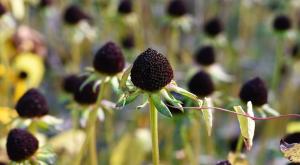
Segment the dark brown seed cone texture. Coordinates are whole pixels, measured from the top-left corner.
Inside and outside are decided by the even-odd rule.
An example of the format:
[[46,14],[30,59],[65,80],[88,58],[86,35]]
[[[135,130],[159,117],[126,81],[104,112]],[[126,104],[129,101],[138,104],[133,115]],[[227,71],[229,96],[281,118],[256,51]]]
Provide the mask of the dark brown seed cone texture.
[[173,78],[173,71],[171,66],[166,57],[155,50],[150,48],[149,47],[146,51],[139,55],[135,61],[134,60],[133,66],[131,72],[131,80],[135,86],[145,91],[152,92],[158,91],[160,90],[168,84],[170,83]]
[[25,160],[32,156],[36,152],[39,147],[39,143],[37,139],[30,133],[25,130],[19,129],[14,129],[10,131],[7,138],[6,147],[7,153],[10,160],[15,161],[20,161]]
[[114,43],[112,42],[108,42],[98,50],[95,55],[93,63],[93,68],[94,66],[95,70],[101,73],[109,75],[114,75],[121,72],[124,69],[125,65],[125,61],[121,48]]
[[18,101],[16,107],[16,109],[20,117],[27,118],[41,117],[48,114],[49,110],[47,102],[44,96],[36,89],[32,88],[33,89],[29,89]]

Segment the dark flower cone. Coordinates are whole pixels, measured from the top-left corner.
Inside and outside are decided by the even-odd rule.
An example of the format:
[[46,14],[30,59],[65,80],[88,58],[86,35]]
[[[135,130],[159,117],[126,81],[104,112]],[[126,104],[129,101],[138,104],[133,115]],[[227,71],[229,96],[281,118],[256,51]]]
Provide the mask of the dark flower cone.
[[20,117],[28,118],[41,117],[47,114],[48,114],[49,110],[47,102],[44,96],[36,89],[30,89],[21,97],[17,103],[16,108],[17,111]]
[[273,22],[273,26],[274,30],[281,31],[285,31],[290,29],[291,27],[291,21],[289,17],[285,15],[279,15],[276,17],[275,18]]
[[96,71],[97,71],[104,74],[110,75],[114,75],[121,72],[124,69],[125,65],[125,61],[121,48],[114,43],[112,42],[108,42],[97,51],[96,54],[94,58],[93,65]]
[[39,143],[37,139],[30,133],[25,130],[19,129],[14,129],[9,132],[7,139],[6,147],[8,156],[10,160],[15,161],[20,161],[25,160],[32,156],[36,152],[39,147]]
[[186,14],[187,12],[186,7],[183,1],[181,0],[174,0],[170,1],[170,2],[167,7],[167,14],[174,17],[180,17]]
[[130,0],[122,0],[119,4],[118,9],[118,13],[126,15],[126,14],[130,14],[133,10],[133,8],[132,1]]
[[213,64],[214,62],[215,64],[215,52],[213,47],[211,46],[204,46],[202,47],[198,50],[197,51],[195,55],[195,59],[196,61],[199,65],[208,66]]
[[74,25],[78,23],[82,20],[89,20],[92,18],[89,16],[81,10],[78,6],[74,5],[71,5],[66,8],[63,16],[64,20],[67,24]]
[[147,50],[137,57],[137,58],[134,62],[131,72],[131,79],[134,85],[137,87],[149,92],[159,91],[160,90],[168,84],[170,83],[173,78],[173,71],[171,66],[166,57],[159,53],[155,50],[148,48]]
[[206,35],[211,36],[209,37],[214,37],[221,33],[223,30],[223,25],[221,21],[220,22],[219,18],[215,17],[217,18],[214,18],[208,21],[204,24],[204,28],[203,28]]
[[200,97],[205,97],[211,95],[214,91],[215,88],[212,80],[210,76],[210,75],[203,71],[199,71],[201,72],[196,73],[191,79],[188,84],[188,85],[190,92],[191,92]]
[[70,74],[72,75],[66,75],[68,76],[64,77],[62,85],[65,92],[70,93],[71,93],[71,94],[76,92],[76,91],[80,86],[82,82],[82,78],[81,78],[74,74]]
[[83,84],[87,77],[81,77],[81,82],[80,84],[74,93],[74,100],[78,103],[83,105],[87,105],[96,103],[99,91],[99,87],[97,87],[95,92],[93,91],[93,87],[95,83],[95,81],[93,81],[87,84],[80,90],[80,86]]
[[239,94],[241,100],[245,102],[251,101],[253,105],[260,106],[261,106],[267,103],[268,99],[268,93],[267,88],[264,82],[258,77],[257,77],[255,78],[254,78],[245,83],[242,87]]

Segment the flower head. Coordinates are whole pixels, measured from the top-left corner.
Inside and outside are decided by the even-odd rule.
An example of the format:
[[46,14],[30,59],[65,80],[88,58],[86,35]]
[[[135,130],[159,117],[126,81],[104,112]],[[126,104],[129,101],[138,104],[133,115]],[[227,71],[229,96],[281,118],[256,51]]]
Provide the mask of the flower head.
[[228,160],[225,160],[217,162],[217,164],[215,165],[232,165]]
[[74,93],[74,98],[77,103],[85,105],[88,104],[94,104],[96,102],[99,90],[99,88],[94,89],[95,81],[92,81],[86,84],[81,88],[82,84],[86,81],[87,77],[81,77],[80,80],[80,85],[79,85]]
[[198,50],[197,51],[195,55],[195,59],[197,63],[204,66],[208,66],[214,63],[215,63],[215,52],[212,46],[204,46],[202,47]]
[[37,139],[30,133],[25,130],[19,129],[14,129],[9,132],[7,139],[6,147],[8,156],[9,156],[9,159],[15,161],[21,161],[26,159],[30,157],[36,152],[39,147],[39,143]]
[[291,22],[289,17],[285,15],[279,15],[277,16],[276,16],[273,22],[273,28],[278,31],[285,31],[290,29],[291,27]]
[[132,5],[132,1],[130,0],[122,0],[119,4],[118,8],[118,12],[121,14],[125,14],[123,15],[129,14],[131,13],[133,9]]
[[71,25],[74,25],[78,23],[82,20],[90,20],[91,18],[77,6],[75,5],[71,5],[69,6],[65,9],[65,11],[63,17],[65,22]]
[[17,111],[20,117],[29,118],[37,117],[41,117],[47,114],[48,114],[49,110],[47,102],[44,96],[36,89],[32,88],[33,89],[30,89],[21,97],[17,103],[16,108]]
[[181,0],[174,0],[170,1],[170,2],[167,7],[167,11],[168,15],[172,16],[173,17],[180,17],[186,14],[187,12],[184,2]]
[[66,75],[68,76],[64,77],[62,85],[65,92],[66,91],[68,93],[75,93],[75,92],[80,86],[82,82],[82,79],[76,75],[74,74],[69,74],[71,75]]
[[245,102],[251,101],[253,105],[260,106],[261,106],[267,103],[268,99],[268,93],[267,88],[263,80],[258,77],[256,77],[246,82],[242,87],[239,94],[241,100]]
[[223,25],[221,21],[220,22],[219,18],[215,17],[216,18],[213,18],[207,21],[204,25],[204,30],[205,34],[211,37],[214,37],[221,33],[223,30]]
[[173,78],[173,71],[171,66],[167,58],[160,53],[153,49],[149,48],[147,50],[138,56],[134,63],[132,67],[131,74],[131,80],[133,84],[137,87],[142,89],[143,90],[150,92],[158,91],[170,83]]
[[93,65],[96,71],[109,75],[114,75],[120,72],[124,69],[125,65],[125,61],[121,48],[114,43],[112,42],[107,42],[106,44],[99,49],[96,53],[94,58]]
[[212,80],[209,74],[208,74],[203,71],[199,71],[201,72],[196,73],[191,79],[188,84],[188,85],[190,92],[191,92],[198,96],[203,97],[211,95],[214,91],[215,88]]

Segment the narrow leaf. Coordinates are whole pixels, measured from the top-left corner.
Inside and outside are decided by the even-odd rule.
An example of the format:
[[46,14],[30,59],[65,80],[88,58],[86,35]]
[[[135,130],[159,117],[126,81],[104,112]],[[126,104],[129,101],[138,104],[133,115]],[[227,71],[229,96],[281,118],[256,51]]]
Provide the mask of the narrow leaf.
[[151,100],[158,111],[159,112],[163,115],[170,118],[172,117],[172,115],[169,109],[168,108],[161,99],[159,94],[151,94],[150,97]]
[[125,91],[126,87],[126,83],[131,72],[131,70],[132,66],[129,67],[125,70],[123,74],[120,82],[120,86],[121,90]]
[[134,101],[142,92],[141,90],[137,90],[132,93],[130,94],[123,94],[119,100],[116,105],[117,108],[121,108],[130,103]]
[[182,106],[182,102],[178,100],[170,94],[166,91],[168,90],[162,89],[164,90],[160,90],[162,91],[160,92],[165,99],[171,104],[183,112],[184,110]]
[[[255,129],[255,122],[253,119],[245,117],[246,116],[237,115],[238,119],[242,136],[243,136],[245,144],[248,150],[250,150],[253,144],[253,140]],[[254,116],[253,110],[252,108],[252,104],[253,103],[249,102],[247,104],[247,112],[249,116]],[[234,106],[234,109],[237,113],[246,114],[242,108],[241,106]]]
[[91,75],[84,81],[80,87],[80,91],[81,90],[89,83],[95,80],[96,80],[97,76],[93,74]]

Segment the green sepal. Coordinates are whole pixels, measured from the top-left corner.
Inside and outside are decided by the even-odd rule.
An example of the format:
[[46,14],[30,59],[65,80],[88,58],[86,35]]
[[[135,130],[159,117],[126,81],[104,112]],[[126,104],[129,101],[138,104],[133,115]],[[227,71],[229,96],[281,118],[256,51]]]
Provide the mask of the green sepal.
[[167,86],[167,88],[169,91],[173,91],[187,97],[196,101],[198,100],[198,97],[192,93],[188,91],[173,84],[171,84]]
[[152,103],[153,103],[155,107],[158,111],[158,112],[167,117],[170,118],[172,117],[172,114],[168,108],[161,99],[159,94],[152,94],[148,97],[150,98]]
[[134,101],[142,92],[141,90],[137,90],[132,93],[130,94],[123,94],[119,100],[118,101],[116,105],[117,108],[121,108],[130,103]]
[[95,80],[96,80],[97,76],[94,74],[91,75],[84,81],[80,87],[79,91],[80,89],[80,91],[89,83]]
[[131,72],[131,70],[132,66],[129,67],[125,70],[123,74],[119,85],[121,89],[121,90],[126,91],[126,83]]
[[163,88],[160,92],[164,98],[174,106],[179,109],[179,110],[183,112],[184,110],[182,106],[182,102],[178,100],[164,89]]

